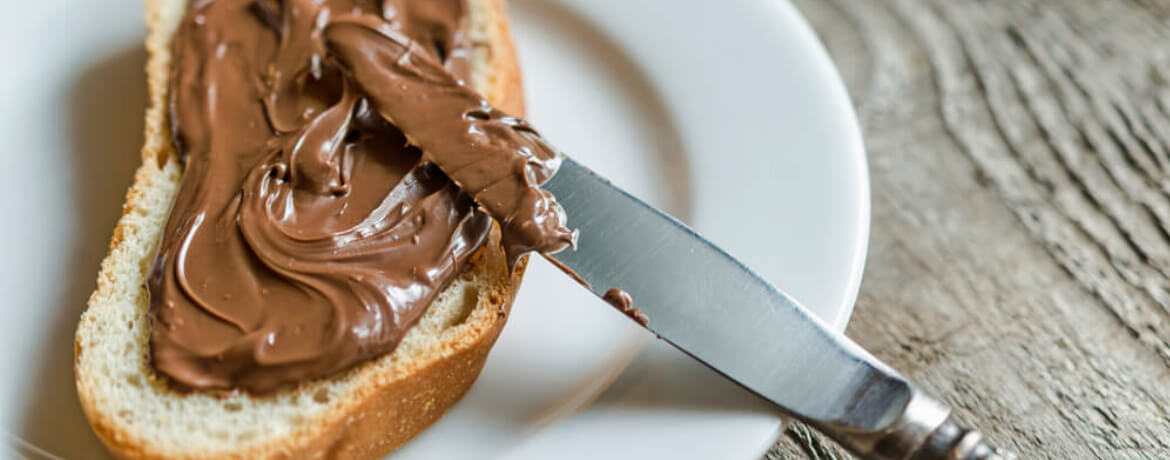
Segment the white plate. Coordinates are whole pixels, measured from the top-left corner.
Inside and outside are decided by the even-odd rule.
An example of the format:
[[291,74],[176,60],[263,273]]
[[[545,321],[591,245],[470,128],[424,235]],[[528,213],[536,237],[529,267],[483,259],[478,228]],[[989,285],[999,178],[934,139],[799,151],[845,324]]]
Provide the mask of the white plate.
[[[531,119],[552,141],[620,185],[683,218],[839,328],[847,321],[859,282],[868,232],[868,186],[860,137],[844,90],[824,51],[795,9],[782,0],[726,0],[717,7],[704,0],[511,0],[514,28],[526,78]],[[0,39],[9,44],[6,72],[0,72],[0,246],[0,312],[5,332],[0,337],[0,433],[9,443],[0,442],[0,456],[92,458],[101,453],[78,408],[72,377],[72,335],[137,161],[145,99],[140,2],[109,2],[101,8],[79,8],[73,1],[0,2],[22,13],[0,18]],[[767,406],[656,340],[535,259],[508,324],[483,374],[468,396],[435,426],[392,457],[397,458],[753,458],[774,440],[781,421]]]

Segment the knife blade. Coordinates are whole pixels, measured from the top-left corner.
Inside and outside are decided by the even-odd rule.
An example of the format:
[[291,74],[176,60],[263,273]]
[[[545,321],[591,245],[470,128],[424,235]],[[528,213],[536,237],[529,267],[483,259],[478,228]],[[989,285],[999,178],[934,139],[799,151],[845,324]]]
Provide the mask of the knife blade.
[[957,427],[949,418],[949,409],[910,383],[907,379],[810,313],[806,308],[681,222],[632,196],[567,156],[556,174],[542,186],[556,197],[579,232],[578,246],[545,256],[569,272],[600,298],[613,288],[626,292],[648,320],[644,326],[674,346],[795,417],[813,425],[860,456],[877,459],[925,459],[930,458],[985,459],[1012,458],[1011,454],[995,449],[983,442],[978,432]]

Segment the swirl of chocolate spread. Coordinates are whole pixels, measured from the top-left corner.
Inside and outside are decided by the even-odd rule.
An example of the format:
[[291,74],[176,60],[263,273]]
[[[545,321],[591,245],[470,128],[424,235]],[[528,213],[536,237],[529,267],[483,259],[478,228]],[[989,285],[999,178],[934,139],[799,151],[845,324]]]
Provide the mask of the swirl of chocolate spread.
[[554,174],[560,159],[524,121],[499,112],[465,84],[470,71],[466,0],[192,0],[173,40],[170,113],[174,143],[185,171],[149,279],[151,365],[180,389],[238,389],[260,394],[309,379],[322,378],[391,351],[441,290],[466,268],[471,256],[488,242],[493,218],[500,223],[509,263],[528,251],[552,252],[573,243],[576,235],[565,227],[565,215],[552,196],[537,187]]

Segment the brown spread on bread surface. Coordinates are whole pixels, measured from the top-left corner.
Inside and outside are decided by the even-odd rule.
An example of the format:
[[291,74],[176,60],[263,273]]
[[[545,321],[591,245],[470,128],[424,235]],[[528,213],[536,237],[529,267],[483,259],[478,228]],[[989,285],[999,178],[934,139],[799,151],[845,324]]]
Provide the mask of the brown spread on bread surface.
[[180,389],[240,389],[260,394],[309,379],[326,377],[392,350],[431,303],[488,240],[493,218],[499,222],[510,262],[529,251],[552,252],[573,242],[564,214],[551,195],[537,187],[553,175],[560,159],[524,121],[499,112],[466,85],[471,69],[466,0],[192,0],[172,42],[170,115],[174,142],[185,170],[148,282],[150,297],[150,358],[155,369]]

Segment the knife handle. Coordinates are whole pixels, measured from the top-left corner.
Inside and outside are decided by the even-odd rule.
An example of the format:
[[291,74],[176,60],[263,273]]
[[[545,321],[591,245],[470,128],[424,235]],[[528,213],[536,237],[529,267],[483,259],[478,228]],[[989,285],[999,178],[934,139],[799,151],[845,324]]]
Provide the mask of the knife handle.
[[913,460],[1015,460],[1016,456],[1012,453],[994,447],[987,443],[980,432],[959,426],[949,418],[928,437],[921,448],[910,458]]
[[845,430],[836,430],[830,425],[823,428],[824,432],[861,457],[870,460],[1016,460],[1015,454],[992,446],[985,440],[980,432],[962,427],[953,421],[949,407],[918,389],[914,389],[908,402],[897,420],[886,429],[876,432],[860,432]]

